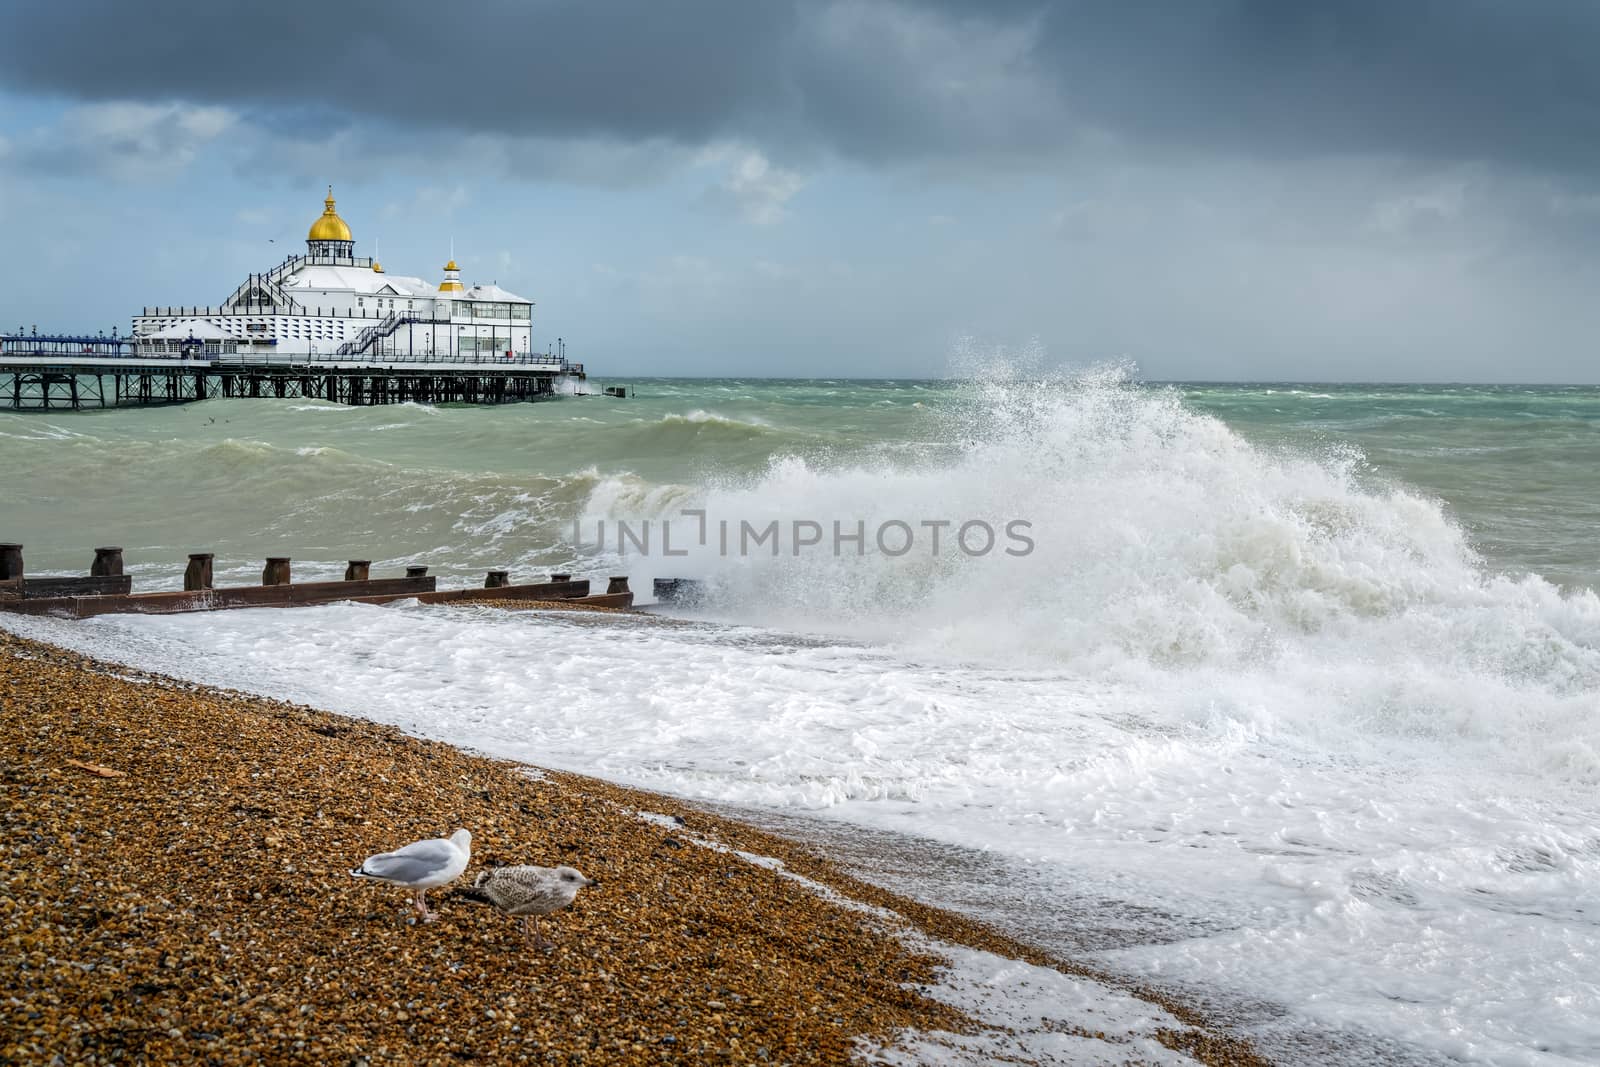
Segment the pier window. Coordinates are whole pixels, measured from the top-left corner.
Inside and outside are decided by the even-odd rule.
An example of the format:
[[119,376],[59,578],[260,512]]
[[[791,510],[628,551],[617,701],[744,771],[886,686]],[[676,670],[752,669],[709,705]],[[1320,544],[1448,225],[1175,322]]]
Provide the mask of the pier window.
[[531,305],[522,303],[514,303],[510,305],[510,317],[512,320],[529,321],[531,317]]
[[459,339],[458,351],[463,354],[487,354],[502,353],[512,348],[510,335],[490,334],[476,336],[464,335]]

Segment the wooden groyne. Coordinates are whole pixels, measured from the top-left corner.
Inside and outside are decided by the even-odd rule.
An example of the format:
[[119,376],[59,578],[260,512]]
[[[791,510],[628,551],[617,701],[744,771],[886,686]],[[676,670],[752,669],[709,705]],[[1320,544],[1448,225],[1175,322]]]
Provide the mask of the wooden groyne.
[[371,578],[369,560],[349,560],[343,581],[293,582],[291,557],[266,557],[260,585],[216,588],[212,583],[213,553],[190,554],[182,590],[132,592],[132,578],[124,573],[121,547],[98,548],[89,575],[28,577],[24,570],[23,544],[0,543],[0,611],[81,619],[104,614],[164,614],[246,608],[310,606],[340,602],[383,604],[407,599],[429,604],[467,605],[476,602],[549,602],[575,608],[630,609],[634,600],[626,576],[610,576],[605,593],[591,594],[589,579],[575,579],[569,574],[554,574],[540,582],[512,583],[509,570],[489,570],[482,587],[440,589],[426,566],[408,566],[403,577]]

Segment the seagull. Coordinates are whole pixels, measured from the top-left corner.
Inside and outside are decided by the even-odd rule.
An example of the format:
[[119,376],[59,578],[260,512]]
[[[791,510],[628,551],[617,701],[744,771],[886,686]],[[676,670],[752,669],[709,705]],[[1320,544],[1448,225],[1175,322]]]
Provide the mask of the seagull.
[[556,911],[572,903],[579,889],[599,884],[570,866],[548,867],[522,865],[497,868],[479,873],[472,889],[461,894],[470,899],[491,904],[507,915],[521,918],[525,940],[530,936],[530,919],[533,924],[531,932],[536,948],[547,949],[556,947],[537,933],[537,917]]
[[471,833],[464,829],[457,829],[448,839],[438,838],[414,842],[394,851],[368,857],[360,867],[349,872],[354,876],[414,890],[413,903],[423,922],[433,922],[438,916],[428,910],[425,900],[425,890],[448,884],[460,876],[466,868],[470,859]]

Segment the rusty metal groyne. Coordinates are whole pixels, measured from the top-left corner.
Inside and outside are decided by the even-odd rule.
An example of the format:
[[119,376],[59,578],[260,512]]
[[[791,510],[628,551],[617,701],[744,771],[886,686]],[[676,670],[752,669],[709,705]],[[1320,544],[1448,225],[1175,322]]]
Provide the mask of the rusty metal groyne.
[[550,602],[577,608],[631,609],[634,600],[626,576],[611,576],[604,593],[592,594],[589,579],[575,579],[569,574],[550,574],[547,581],[512,584],[509,570],[489,570],[483,586],[441,590],[426,566],[407,566],[404,577],[370,578],[370,560],[349,560],[343,580],[294,583],[290,557],[266,557],[260,585],[216,588],[212,582],[214,553],[193,553],[189,557],[182,590],[132,592],[132,577],[124,573],[122,547],[98,547],[88,575],[26,577],[22,544],[0,543],[0,611],[73,618],[120,613],[161,614],[242,608],[307,606],[340,602],[381,604],[411,599],[430,604],[469,604],[475,602]]

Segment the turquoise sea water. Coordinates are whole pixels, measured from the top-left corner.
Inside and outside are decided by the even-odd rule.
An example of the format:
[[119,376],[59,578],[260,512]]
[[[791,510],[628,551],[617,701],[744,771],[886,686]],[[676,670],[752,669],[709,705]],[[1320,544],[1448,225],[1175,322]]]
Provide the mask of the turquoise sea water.
[[[600,480],[615,477],[639,495],[758,477],[778,457],[799,456],[822,467],[881,462],[914,467],[945,462],[963,446],[963,435],[983,432],[970,390],[949,382],[641,379],[627,401],[590,397],[494,409],[398,407],[351,409],[300,401],[211,401],[186,407],[72,415],[0,415],[0,449],[8,475],[0,483],[6,537],[30,544],[34,566],[71,572],[94,542],[127,542],[140,566],[171,573],[187,551],[217,550],[220,559],[286,552],[331,566],[351,553],[381,559],[421,559],[465,573],[496,563],[554,564],[572,562],[552,541],[551,517],[570,517]],[[1600,389],[1593,387],[1311,385],[1306,384],[1146,384],[1145,391],[1175,391],[1193,411],[1214,415],[1244,439],[1268,449],[1316,454],[1353,450],[1364,478],[1394,481],[1438,500],[1492,566],[1540,574],[1561,585],[1593,585],[1600,577]],[[514,500],[544,504],[519,514],[514,529],[494,526]]]

